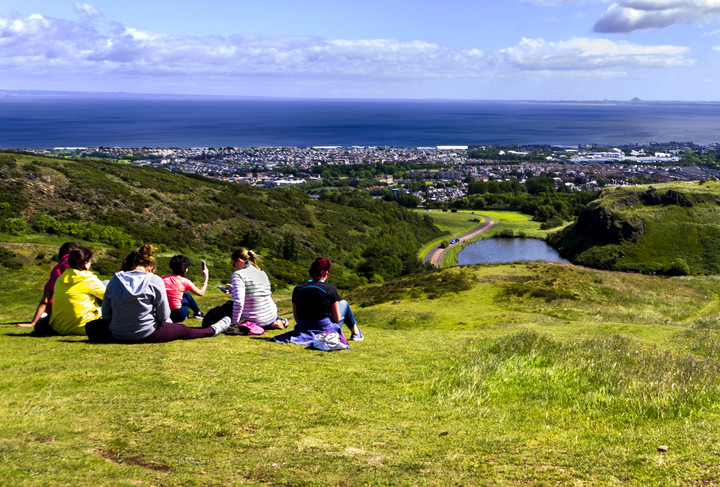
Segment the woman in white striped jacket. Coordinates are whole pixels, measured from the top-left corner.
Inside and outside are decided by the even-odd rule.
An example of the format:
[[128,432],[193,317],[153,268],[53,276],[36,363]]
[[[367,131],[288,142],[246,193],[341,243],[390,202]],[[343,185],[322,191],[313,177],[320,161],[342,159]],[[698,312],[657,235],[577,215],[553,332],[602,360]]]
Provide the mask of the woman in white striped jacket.
[[270,328],[278,318],[278,310],[271,294],[271,285],[267,275],[259,265],[259,256],[251,250],[241,248],[232,253],[231,260],[235,270],[232,276],[232,288],[233,306],[231,318],[232,323],[252,322],[264,328]]

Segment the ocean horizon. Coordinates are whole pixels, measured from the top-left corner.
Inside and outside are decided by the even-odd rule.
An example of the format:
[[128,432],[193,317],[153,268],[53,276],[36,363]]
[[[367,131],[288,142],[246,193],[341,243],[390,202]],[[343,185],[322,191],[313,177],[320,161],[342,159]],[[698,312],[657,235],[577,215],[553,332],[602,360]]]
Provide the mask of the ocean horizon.
[[297,99],[212,97],[167,95],[97,94],[70,95],[59,93],[25,92],[21,95],[0,91],[0,148],[104,147],[255,147],[368,146],[423,147],[443,145],[548,145],[573,146],[589,144],[618,145],[681,142],[711,144],[720,142],[720,103],[677,102],[549,101]]

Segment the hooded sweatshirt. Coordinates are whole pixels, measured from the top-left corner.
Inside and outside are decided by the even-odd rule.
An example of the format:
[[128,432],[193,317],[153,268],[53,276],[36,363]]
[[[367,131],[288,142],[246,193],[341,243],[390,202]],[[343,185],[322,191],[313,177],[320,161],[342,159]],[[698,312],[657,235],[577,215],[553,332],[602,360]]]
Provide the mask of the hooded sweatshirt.
[[54,308],[50,318],[50,326],[61,335],[85,335],[85,323],[100,318],[101,314],[99,301],[103,299],[105,292],[105,286],[90,270],[78,270],[67,267],[54,284]]
[[164,283],[160,277],[154,274],[138,270],[124,272],[118,272],[109,282],[102,305],[102,317],[109,322],[110,331],[115,339],[122,341],[140,341],[154,332],[158,323],[169,321],[170,317],[170,311]]
[[52,307],[54,287],[57,280],[65,270],[69,267],[68,262],[68,254],[67,254],[61,258],[58,264],[54,266],[50,273],[50,276],[44,287],[44,291],[51,296],[45,310],[49,315],[52,311]]

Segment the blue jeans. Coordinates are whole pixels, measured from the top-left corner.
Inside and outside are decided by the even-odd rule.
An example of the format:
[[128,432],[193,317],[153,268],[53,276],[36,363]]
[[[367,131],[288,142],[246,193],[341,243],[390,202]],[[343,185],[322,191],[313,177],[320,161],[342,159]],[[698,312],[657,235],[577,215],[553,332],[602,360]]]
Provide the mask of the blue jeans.
[[341,323],[344,323],[352,330],[356,324],[355,318],[347,301],[346,300],[342,300],[338,302],[341,320]]
[[185,291],[181,302],[181,307],[175,310],[171,310],[170,318],[172,322],[179,323],[187,319],[191,310],[196,314],[200,312],[199,308],[194,299],[189,292]]

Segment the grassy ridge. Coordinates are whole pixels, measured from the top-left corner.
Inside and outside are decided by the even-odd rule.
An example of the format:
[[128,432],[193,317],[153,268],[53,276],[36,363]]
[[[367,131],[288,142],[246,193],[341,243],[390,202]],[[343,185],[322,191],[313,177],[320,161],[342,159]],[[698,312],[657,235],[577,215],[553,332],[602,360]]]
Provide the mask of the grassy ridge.
[[701,183],[688,182],[662,184],[647,186],[621,187],[604,190],[600,199],[592,203],[580,214],[578,221],[551,239],[552,243],[562,254],[575,263],[598,268],[673,275],[694,274],[717,274],[720,270],[720,182]]
[[[720,282],[716,276],[666,278],[601,271],[559,264],[523,263],[452,268],[388,281],[347,293],[367,340],[342,353],[322,353],[238,336],[154,345],[91,345],[80,338],[31,338],[26,331],[2,324],[23,320],[32,307],[7,308],[0,302],[0,416],[0,476],[13,485],[246,485],[551,485],[718,485],[720,470],[717,463],[720,377],[720,324],[715,290]],[[0,296],[20,296],[18,286],[34,287],[24,271],[10,271],[0,283]],[[199,300],[203,309],[225,298],[211,294]],[[277,295],[282,313],[289,312],[288,295]]]

